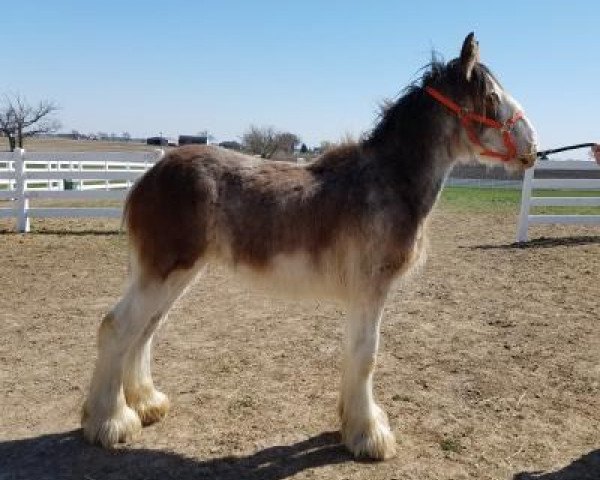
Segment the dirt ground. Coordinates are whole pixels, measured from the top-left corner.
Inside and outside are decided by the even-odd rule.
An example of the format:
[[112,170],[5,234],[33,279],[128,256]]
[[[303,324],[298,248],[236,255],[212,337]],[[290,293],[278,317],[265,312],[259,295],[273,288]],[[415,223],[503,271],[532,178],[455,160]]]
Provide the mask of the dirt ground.
[[[82,140],[77,140],[53,137],[49,138],[33,137],[26,139],[24,147],[26,151],[55,152],[101,151],[151,151],[157,148],[157,147],[134,141],[127,142],[121,141],[107,141],[103,140],[97,141],[80,139]],[[0,151],[7,151],[8,145],[6,139],[0,139]]]
[[172,400],[172,411],[162,423],[146,428],[134,443],[109,452],[82,442],[78,416],[95,358],[95,332],[101,317],[117,299],[123,286],[126,268],[125,240],[114,221],[34,221],[35,234],[12,234],[10,222],[0,223],[0,480],[9,479],[289,479],[445,479],[576,480],[600,479],[600,332],[598,325],[600,254],[600,230],[592,227],[536,227],[530,232],[535,240],[520,249],[512,245],[516,222],[514,216],[501,213],[472,215],[443,209],[437,212],[432,223],[430,257],[424,270],[406,285],[395,288],[387,303],[375,386],[377,398],[387,411],[398,440],[398,457],[385,463],[355,462],[337,443],[336,403],[343,314],[335,305],[274,299],[254,292],[221,269],[211,268],[179,302],[158,337],[155,352],[155,382]]

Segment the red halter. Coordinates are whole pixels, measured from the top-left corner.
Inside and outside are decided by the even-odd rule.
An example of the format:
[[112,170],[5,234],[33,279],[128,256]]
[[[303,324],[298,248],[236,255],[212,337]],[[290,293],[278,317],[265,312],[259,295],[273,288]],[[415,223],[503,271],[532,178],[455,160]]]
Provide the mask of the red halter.
[[[479,155],[496,158],[502,161],[509,161],[517,156],[516,142],[511,131],[512,126],[524,116],[522,111],[518,111],[509,119],[503,123],[491,119],[475,113],[470,112],[466,109],[461,107],[432,87],[426,86],[425,91],[434,98],[456,114],[466,131],[471,142],[484,150]],[[474,129],[472,122],[477,122],[496,129],[500,130],[506,149],[506,153],[502,153],[487,149],[479,139]]]

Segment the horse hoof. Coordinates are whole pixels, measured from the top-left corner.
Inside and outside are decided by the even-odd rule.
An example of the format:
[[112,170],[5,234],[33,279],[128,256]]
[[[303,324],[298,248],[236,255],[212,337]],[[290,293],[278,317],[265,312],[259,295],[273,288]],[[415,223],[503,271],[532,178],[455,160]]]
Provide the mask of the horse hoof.
[[152,388],[153,389],[144,389],[142,396],[139,391],[134,395],[126,395],[128,406],[136,412],[143,426],[147,426],[162,420],[166,415],[170,407],[170,403],[168,397],[161,392]]
[[93,416],[88,410],[87,406],[84,406],[82,417],[82,425],[84,437],[90,444],[99,444],[105,448],[112,448],[118,443],[126,443],[132,440],[141,429],[141,423],[140,419],[135,411],[127,406],[125,406],[113,415],[104,419]]
[[361,427],[352,427],[348,425],[344,426],[341,433],[343,443],[356,458],[364,458],[381,461],[389,459],[395,456],[396,452],[396,440],[382,411],[381,414],[366,421],[361,423]]

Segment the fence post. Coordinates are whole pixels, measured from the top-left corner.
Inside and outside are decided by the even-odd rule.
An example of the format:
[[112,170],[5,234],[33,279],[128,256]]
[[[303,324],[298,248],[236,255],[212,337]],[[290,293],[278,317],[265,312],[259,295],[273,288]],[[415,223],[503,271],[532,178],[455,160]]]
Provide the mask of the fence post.
[[25,159],[25,150],[18,147],[15,151],[18,157],[15,161],[16,182],[17,204],[17,231],[21,233],[26,233],[30,231],[30,220],[28,216],[29,204],[29,200],[26,196],[26,182]]
[[[104,168],[105,172],[109,172],[108,159],[105,159],[104,164]],[[111,190],[110,189],[110,185],[109,180],[105,180],[105,191]]]
[[522,188],[521,203],[516,242],[527,242],[528,236],[529,214],[530,208],[532,189],[533,178],[534,176],[535,164],[534,166],[525,171]]

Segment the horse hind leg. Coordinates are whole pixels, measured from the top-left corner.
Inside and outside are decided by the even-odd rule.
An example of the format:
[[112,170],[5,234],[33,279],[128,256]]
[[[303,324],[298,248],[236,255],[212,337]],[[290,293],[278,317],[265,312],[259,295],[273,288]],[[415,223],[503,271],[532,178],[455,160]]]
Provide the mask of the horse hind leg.
[[169,410],[170,404],[166,395],[155,388],[151,373],[151,352],[154,334],[157,329],[166,319],[166,315],[155,314],[150,320],[139,339],[131,347],[125,362],[123,385],[127,405],[137,413],[144,427],[163,419]]
[[125,360],[123,386],[127,405],[136,411],[143,425],[146,426],[156,422],[162,420],[169,410],[170,404],[166,395],[155,388],[151,373],[151,353],[153,340],[155,332],[166,320],[169,308],[183,292],[188,284],[197,273],[202,263],[200,263],[190,270],[180,270],[172,273],[167,279],[164,286],[167,296],[164,307],[159,312],[152,316],[141,334],[131,347]]
[[120,442],[128,442],[141,428],[141,422],[136,412],[127,406],[122,388],[122,376],[123,360],[131,343],[143,326],[141,316],[136,310],[138,289],[132,286],[123,298],[103,319],[98,331],[98,354],[87,398],[83,406],[81,423],[83,428],[84,437],[91,443],[99,443],[104,447],[109,448]]
[[[161,319],[171,305],[178,297],[195,274],[195,270],[175,271],[165,280],[143,278],[138,275],[131,284],[124,296],[103,320],[98,333],[98,355],[87,398],[84,405],[82,415],[82,425],[85,438],[91,443],[99,443],[106,447],[113,447],[116,443],[129,441],[140,429],[149,405],[154,405],[158,411],[166,413],[165,405],[168,406],[168,399],[154,389],[150,375],[150,344],[152,336]],[[127,391],[133,408],[127,404],[125,392]],[[142,413],[141,419],[138,412]]]

